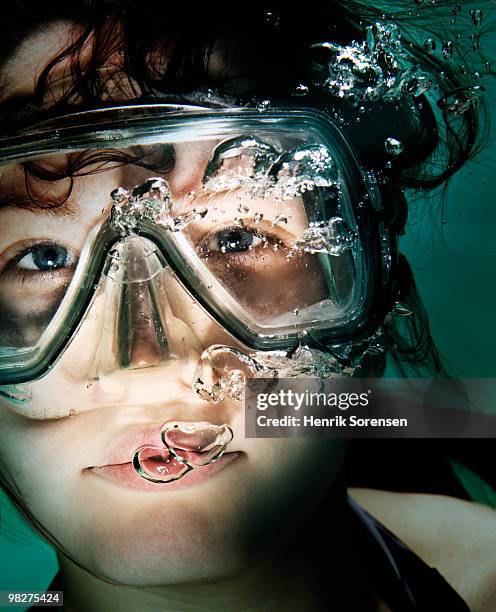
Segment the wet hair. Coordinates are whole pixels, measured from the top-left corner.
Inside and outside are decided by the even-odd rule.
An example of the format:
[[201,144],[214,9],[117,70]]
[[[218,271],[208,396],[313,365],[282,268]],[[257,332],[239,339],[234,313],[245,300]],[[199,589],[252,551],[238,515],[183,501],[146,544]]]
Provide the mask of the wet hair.
[[[234,9],[232,2],[201,3],[194,5],[156,0],[101,0],[36,2],[15,0],[0,14],[0,55],[6,59],[29,33],[38,31],[55,20],[68,20],[74,24],[74,40],[68,47],[53,57],[38,76],[34,99],[24,106],[16,99],[0,107],[0,131],[34,121],[38,112],[58,114],[70,111],[76,101],[87,107],[106,105],[123,94],[138,101],[189,101],[194,92],[220,91],[238,104],[250,104],[269,98],[316,106],[337,113],[365,169],[381,171],[381,188],[385,210],[385,221],[397,235],[403,233],[409,211],[404,189],[417,190],[422,194],[446,185],[449,178],[480,150],[488,136],[488,124],[484,103],[472,104],[461,114],[442,112],[427,96],[393,102],[364,103],[363,108],[347,106],[342,100],[313,86],[308,51],[315,43],[329,41],[344,44],[363,39],[365,28],[376,21],[397,23],[403,31],[403,40],[413,61],[437,80],[439,97],[471,83],[447,57],[457,45],[463,54],[461,42],[449,47],[445,55],[431,53],[413,37],[420,31],[433,36],[440,48],[445,40],[442,24],[450,17],[455,3],[442,0],[417,5],[411,0],[391,0],[383,5],[349,0],[319,1],[309,0],[297,11],[284,2],[237,2]],[[396,281],[397,298],[412,309],[414,317],[390,317],[383,328],[388,350],[403,371],[413,366],[441,375],[446,373],[430,333],[428,319],[407,260],[400,255]],[[384,138],[400,130],[405,152],[390,169],[385,168]],[[24,516],[59,550],[64,550],[25,508],[10,480],[1,476],[4,488]],[[54,70],[68,59],[64,90],[54,95]],[[301,100],[291,97],[300,83],[309,86],[308,96]],[[221,55],[231,61],[212,69]],[[34,165],[25,169],[34,176],[42,171]],[[484,60],[479,49],[475,48],[474,62]],[[416,193],[409,192],[410,206]],[[468,14],[470,1],[462,5]],[[78,171],[83,167],[77,158]]]

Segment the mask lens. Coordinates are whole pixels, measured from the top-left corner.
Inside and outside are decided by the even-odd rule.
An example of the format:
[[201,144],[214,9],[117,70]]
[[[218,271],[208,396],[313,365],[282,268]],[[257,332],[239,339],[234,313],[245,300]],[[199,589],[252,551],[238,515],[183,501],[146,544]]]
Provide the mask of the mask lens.
[[325,146],[291,136],[265,134],[265,141],[255,137],[240,136],[221,142],[214,147],[204,173],[203,188],[193,204],[208,211],[202,219],[188,226],[186,230],[191,250],[202,262],[229,298],[246,313],[246,318],[262,328],[275,330],[290,326],[310,324],[325,320],[340,321],[356,296],[359,252],[355,233],[350,226],[353,221],[345,205],[346,189],[331,151]]
[[[204,220],[202,229],[196,227],[197,236],[193,236],[193,227],[188,230],[197,255],[215,278],[236,302],[263,325],[295,323],[295,316],[310,320],[322,313],[336,317],[353,296],[355,269],[351,246],[334,246],[335,254],[329,254],[336,239],[327,223],[310,225],[305,209],[303,198],[299,197],[286,202],[280,202],[270,199],[263,201],[241,194],[231,194],[220,199]],[[244,210],[243,214],[238,213],[239,206]]]
[[[173,154],[170,145],[155,144],[147,146],[135,145],[121,149],[87,150],[41,157],[0,167],[0,196],[3,202],[0,256],[0,348],[3,354],[36,346],[49,326],[56,318],[67,293],[78,293],[84,283],[90,285],[87,275],[75,272],[91,231],[107,218],[111,209],[111,192],[118,187],[135,185],[160,172],[166,172],[171,166]],[[79,286],[69,290],[76,275]]]
[[[85,237],[79,228],[66,216],[55,214],[54,206],[57,200],[63,200],[68,185],[48,180],[49,173],[57,174],[63,162],[61,155],[35,163],[11,164],[0,169],[0,191],[3,202],[0,258],[0,345],[13,350],[35,346],[44,331],[54,317],[71,282],[77,263],[81,240]],[[67,207],[60,209],[67,214]]]

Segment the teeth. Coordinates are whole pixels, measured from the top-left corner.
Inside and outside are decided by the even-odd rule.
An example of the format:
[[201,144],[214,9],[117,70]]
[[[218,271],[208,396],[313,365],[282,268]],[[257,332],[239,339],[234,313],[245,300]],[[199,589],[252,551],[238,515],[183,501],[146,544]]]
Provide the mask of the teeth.
[[186,463],[179,457],[174,455],[166,447],[144,446],[135,451],[132,462],[135,470],[140,476],[149,481],[156,483],[167,483],[175,481],[181,478],[193,468]]
[[163,443],[172,456],[192,467],[200,467],[212,463],[220,458],[233,438],[233,433],[230,427],[225,424],[219,426],[206,422],[189,422],[173,421],[165,424],[162,428],[161,435]]

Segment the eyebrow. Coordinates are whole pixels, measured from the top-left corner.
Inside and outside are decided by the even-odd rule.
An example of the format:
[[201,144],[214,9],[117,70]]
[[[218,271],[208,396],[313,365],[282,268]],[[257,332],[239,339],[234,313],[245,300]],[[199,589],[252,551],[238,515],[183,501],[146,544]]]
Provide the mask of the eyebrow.
[[74,218],[77,214],[76,208],[67,202],[57,205],[44,207],[37,204],[28,197],[22,200],[22,203],[16,202],[14,198],[9,198],[0,193],[0,217],[3,212],[10,210],[25,211],[36,215],[45,216],[50,216],[68,218]]

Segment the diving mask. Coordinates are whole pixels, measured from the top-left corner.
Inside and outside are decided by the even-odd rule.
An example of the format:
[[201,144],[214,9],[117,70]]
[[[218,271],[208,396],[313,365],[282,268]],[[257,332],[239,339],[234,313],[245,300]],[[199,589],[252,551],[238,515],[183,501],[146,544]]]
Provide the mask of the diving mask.
[[[290,351],[303,335],[331,352],[369,340],[391,306],[391,267],[394,263],[395,241],[384,224],[379,195],[367,180],[339,128],[324,113],[311,109],[214,109],[159,104],[127,106],[70,114],[10,137],[0,143],[0,191],[3,202],[0,271],[0,380],[3,385],[31,381],[46,375],[69,344],[100,293],[113,291],[116,297],[110,301],[120,313],[103,333],[116,335],[111,351],[115,367],[129,367],[132,330],[144,325],[154,332],[159,360],[170,354],[161,303],[169,283],[176,283],[247,351]],[[146,288],[148,308],[142,309],[143,299],[135,297]]]

